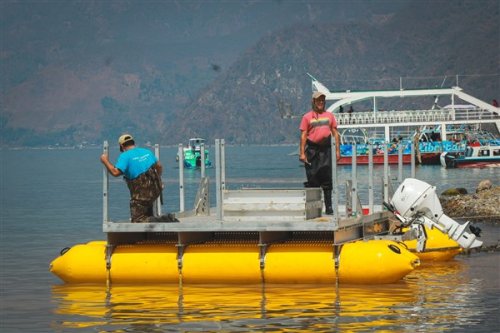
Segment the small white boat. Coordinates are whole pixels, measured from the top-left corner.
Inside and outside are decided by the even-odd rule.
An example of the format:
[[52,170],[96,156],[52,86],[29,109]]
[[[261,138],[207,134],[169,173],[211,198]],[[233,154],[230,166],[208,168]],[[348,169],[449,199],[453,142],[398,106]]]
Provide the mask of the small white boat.
[[[188,146],[183,148],[183,155],[184,167],[189,169],[193,169],[200,168],[202,164],[201,159],[202,161],[201,147],[205,145],[205,140],[201,138],[190,138],[189,141]],[[204,148],[204,163],[207,168],[212,166],[209,156],[209,150]],[[179,160],[179,156],[177,154],[176,158],[177,162]]]
[[500,145],[482,145],[479,144],[475,145],[468,145],[464,152],[454,153],[446,152],[441,154],[440,159],[441,165],[446,168],[475,168],[496,167],[500,167]]

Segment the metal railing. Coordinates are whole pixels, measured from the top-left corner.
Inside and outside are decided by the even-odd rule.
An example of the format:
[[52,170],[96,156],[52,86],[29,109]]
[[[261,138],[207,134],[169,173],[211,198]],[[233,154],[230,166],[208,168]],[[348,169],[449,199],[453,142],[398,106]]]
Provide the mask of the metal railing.
[[[185,212],[185,192],[183,160],[183,148],[180,144],[178,149],[179,159],[179,214],[185,213],[199,215],[210,215],[209,184],[208,177],[201,177],[200,182],[200,187],[193,211]],[[225,156],[225,143],[224,139],[215,139],[215,147],[216,219],[220,221],[224,221],[223,204],[223,194],[226,189]],[[346,217],[359,215],[362,211],[360,200],[358,195],[359,191],[357,182],[358,176],[356,145],[353,148],[351,179],[345,183],[347,192],[351,193],[346,204],[349,208],[350,213]],[[333,186],[332,205],[334,209],[333,222],[337,224],[339,220],[339,190],[341,185],[338,178],[338,170],[336,158],[336,154],[332,153],[332,178]],[[369,160],[368,165],[369,170],[368,175],[368,207],[370,212],[374,212],[374,204],[373,149],[374,146],[370,144],[368,151]],[[384,175],[382,180],[383,194],[383,200],[388,203],[390,194],[390,172],[388,158],[388,148],[389,144],[384,144]],[[103,174],[103,223],[106,224],[111,221],[109,217],[109,174],[104,167]],[[399,144],[398,153],[398,182],[403,182],[403,146]],[[415,179],[415,150],[413,144],[411,146],[411,177]],[[158,201],[155,206],[155,216],[161,215],[161,205]],[[106,155],[108,151],[108,143],[106,140],[103,145],[103,151]],[[159,158],[160,155],[159,146],[155,144],[155,155]],[[336,144],[332,137],[332,152],[335,152],[335,146]],[[202,174],[205,174],[203,163],[202,164]]]
[[437,110],[413,110],[364,112],[344,113],[335,114],[337,121],[339,125],[380,124],[431,122],[435,122],[461,120],[471,121],[482,120],[500,120],[499,116],[487,110],[479,109],[439,109]]

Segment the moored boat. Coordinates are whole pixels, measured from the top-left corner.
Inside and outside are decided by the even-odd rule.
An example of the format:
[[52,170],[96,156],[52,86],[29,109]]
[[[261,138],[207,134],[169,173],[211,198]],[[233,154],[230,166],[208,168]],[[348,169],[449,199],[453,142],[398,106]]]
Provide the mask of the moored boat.
[[[399,89],[385,90],[353,91],[349,89],[342,91],[331,91],[314,77],[308,73],[312,80],[312,90],[321,92],[325,95],[327,103],[327,111],[335,114],[339,129],[371,131],[370,138],[375,133],[379,139],[382,134],[383,142],[387,145],[403,131],[407,134],[402,136],[414,144],[417,162],[423,164],[439,164],[440,154],[447,151],[457,152],[465,149],[465,144],[470,143],[465,138],[465,132],[471,132],[475,137],[482,124],[492,124],[500,131],[500,108],[466,93],[458,86],[449,88],[413,89],[404,88],[401,80]],[[400,100],[405,97],[421,99],[419,103],[414,104],[411,109],[394,109],[383,110],[379,101],[384,100],[396,99]],[[339,164],[350,164],[353,156],[348,154],[353,143],[343,143],[349,145],[345,149]],[[357,164],[364,164],[367,158],[362,155],[363,148],[359,146],[357,157]],[[415,109],[415,105],[424,105],[429,97],[433,98],[434,102],[431,108],[423,108]],[[438,99],[444,97],[449,98],[450,104],[443,107],[438,106]],[[344,107],[353,110],[352,104],[364,102],[356,112],[345,112]],[[389,164],[399,163],[398,155],[388,156]],[[412,163],[412,158],[405,156],[409,152],[403,152],[403,163]],[[383,155],[374,157],[374,163],[379,163],[384,160]],[[416,136],[421,134],[422,129],[428,130],[428,134],[423,132],[424,138]],[[371,110],[366,107],[368,100],[372,101]],[[459,100],[466,104],[456,104]],[[356,145],[367,143],[356,142]],[[393,107],[392,103],[386,105]]]
[[[348,165],[352,164],[352,156],[355,144],[356,153],[356,163],[362,165],[369,164],[369,158],[368,154],[370,147],[372,150],[373,164],[384,164],[384,156],[385,146],[387,146],[388,164],[398,164],[401,157],[403,165],[412,163],[411,150],[411,146],[415,139],[411,138],[404,139],[401,135],[395,138],[389,143],[380,138],[370,138],[366,130],[362,129],[357,129],[349,128],[343,130],[341,134],[341,157],[337,164],[342,165]],[[440,164],[440,156],[442,152],[461,152],[465,150],[467,137],[463,131],[450,131],[448,132],[446,141],[442,141],[438,131],[427,130],[412,135],[419,135],[418,147],[415,147],[416,161],[421,164]],[[402,151],[400,156],[399,151],[400,147]]]
[[[190,169],[194,169],[202,167],[202,146],[204,147],[205,140],[201,138],[190,138],[188,144],[188,146],[183,148],[183,164],[185,168]],[[205,167],[211,167],[212,163],[209,156],[209,149],[204,149],[204,161]],[[176,158],[177,162],[179,160],[179,156],[177,154]]]
[[365,165],[369,164],[369,149],[372,149],[373,164],[384,164],[385,147],[387,144],[388,162],[390,164],[395,164],[399,163],[399,145],[402,145],[402,156],[403,164],[407,164],[411,163],[411,142],[407,140],[398,139],[391,143],[387,143],[382,139],[370,138],[367,131],[365,129],[355,128],[347,128],[342,131],[340,135],[341,144],[340,149],[341,156],[337,163],[339,165],[352,165],[352,158],[354,149],[356,149],[356,164]]
[[[369,158],[368,154],[358,154],[356,158],[356,163],[361,165],[365,165],[369,164]],[[373,154],[373,164],[384,164],[384,155],[382,151],[377,153]],[[341,156],[341,157],[337,164],[340,165],[352,165],[352,156]],[[399,164],[399,156],[396,152],[395,154],[388,154],[388,164]],[[403,154],[402,157],[403,164],[411,164],[411,154]],[[373,148],[376,149],[378,148]]]
[[441,165],[446,168],[475,168],[496,167],[500,167],[500,145],[482,145],[478,144],[468,145],[464,152],[454,153],[446,152],[441,154],[440,159]]

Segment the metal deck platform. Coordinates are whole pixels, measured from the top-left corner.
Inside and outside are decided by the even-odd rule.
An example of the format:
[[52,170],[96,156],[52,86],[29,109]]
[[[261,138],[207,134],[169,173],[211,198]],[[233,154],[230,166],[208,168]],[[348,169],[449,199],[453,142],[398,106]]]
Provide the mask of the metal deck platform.
[[284,231],[309,231],[313,232],[322,231],[327,231],[331,232],[342,230],[372,223],[379,223],[388,219],[392,214],[385,212],[378,212],[372,214],[355,218],[349,218],[341,219],[339,223],[334,222],[332,216],[324,216],[300,222],[294,221],[247,221],[243,222],[225,221],[221,221],[216,219],[215,215],[205,216],[194,215],[185,217],[179,216],[178,218],[180,222],[166,223],[141,223],[119,222],[107,222],[103,224],[103,231],[107,233],[124,232],[245,232]]
[[108,246],[111,250],[118,245],[153,242],[174,242],[180,247],[217,240],[222,243],[241,240],[252,241],[262,246],[266,246],[275,243],[282,243],[292,240],[296,240],[296,235],[300,234],[310,240],[325,240],[333,246],[338,246],[351,241],[363,239],[372,239],[378,236],[388,234],[391,223],[390,218],[392,214],[388,212],[379,212],[370,215],[353,218],[342,219],[339,223],[335,223],[331,217],[321,217],[301,222],[293,222],[279,221],[275,222],[265,221],[230,222],[217,220],[215,216],[199,216],[179,217],[180,222],[170,223],[142,223],[110,222],[104,223],[103,230],[107,233]]

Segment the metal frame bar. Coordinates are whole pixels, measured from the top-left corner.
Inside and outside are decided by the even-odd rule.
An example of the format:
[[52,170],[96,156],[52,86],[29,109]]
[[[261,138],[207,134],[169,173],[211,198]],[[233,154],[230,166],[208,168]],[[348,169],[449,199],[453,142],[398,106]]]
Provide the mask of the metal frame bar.
[[403,146],[400,142],[398,145],[398,181],[400,184],[403,180]]
[[225,143],[224,139],[215,139],[215,145],[216,157],[215,155],[216,163],[216,191],[217,219],[221,221],[224,219],[223,212],[223,192],[225,189]]
[[[103,166],[103,224],[107,223],[109,220],[109,209],[108,211],[109,203],[109,175],[107,170],[105,166]],[[109,146],[108,141],[104,141],[103,146],[103,154],[108,155],[109,155]]]
[[389,193],[388,189],[389,183],[389,173],[388,154],[388,146],[387,141],[384,145],[384,168],[383,187],[383,200],[388,203]]
[[373,213],[374,209],[374,195],[373,190],[374,192],[373,183],[373,145],[369,143],[368,147],[369,151],[368,152],[368,157],[369,161],[368,166],[368,201],[369,209],[370,213]]
[[202,143],[200,144],[200,148],[201,166],[200,164],[201,172],[201,178],[204,178],[205,176],[206,167],[205,164],[205,147],[204,143]]
[[332,165],[332,197],[333,203],[332,201],[333,211],[333,221],[334,225],[338,226],[339,216],[339,202],[338,193],[339,195],[338,186],[338,178],[336,149],[336,145],[341,143],[335,141],[335,139],[332,135],[331,140],[331,146],[332,155],[331,153]]
[[185,210],[185,199],[184,178],[184,154],[183,145],[179,144],[178,148],[178,152],[179,160],[178,159],[179,167],[179,212],[184,212]]
[[[162,215],[162,205],[160,197],[155,201],[154,207],[154,211],[157,217]],[[158,161],[160,160],[160,149],[159,144],[155,144],[154,147],[154,154]],[[160,185],[163,186],[163,184]]]
[[351,158],[352,165],[351,173],[352,172],[351,180],[352,179],[350,191],[351,193],[351,209],[352,207],[351,215],[355,216],[354,215],[358,210],[357,189],[357,144],[353,144],[355,145],[352,145],[352,160]]

